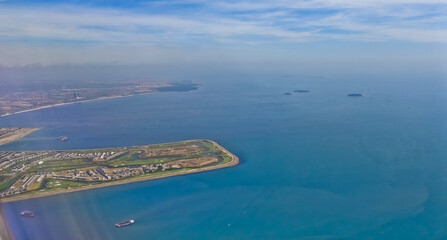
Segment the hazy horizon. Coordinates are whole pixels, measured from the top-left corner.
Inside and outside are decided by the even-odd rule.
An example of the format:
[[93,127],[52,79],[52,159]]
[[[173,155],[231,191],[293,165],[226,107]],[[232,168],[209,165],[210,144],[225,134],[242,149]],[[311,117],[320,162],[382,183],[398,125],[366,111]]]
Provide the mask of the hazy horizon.
[[123,3],[119,1],[42,1],[17,1],[5,0],[0,3],[0,65],[7,68],[36,66],[87,65],[110,65],[114,66],[129,65],[145,65],[172,68],[185,66],[218,68],[224,66],[238,68],[242,65],[282,70],[296,68],[306,70],[340,68],[347,71],[351,65],[353,70],[373,68],[393,70],[392,64],[396,69],[429,67],[444,71],[447,58],[447,29],[446,18],[447,4],[439,1],[410,0],[374,1],[319,0],[299,1],[284,0],[272,2],[264,1],[212,1],[198,0],[176,1],[135,1]]

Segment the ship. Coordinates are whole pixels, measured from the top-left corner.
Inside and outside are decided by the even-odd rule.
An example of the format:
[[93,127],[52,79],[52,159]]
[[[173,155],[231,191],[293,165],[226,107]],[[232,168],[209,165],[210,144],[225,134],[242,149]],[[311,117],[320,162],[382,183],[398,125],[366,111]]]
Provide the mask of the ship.
[[25,210],[26,211],[22,211],[20,214],[21,216],[26,217],[34,217],[35,215],[33,211]]
[[128,226],[134,223],[134,220],[130,219],[132,220],[129,220],[117,223],[114,225],[118,228],[119,227],[123,227]]
[[62,141],[67,141],[70,139],[66,136],[61,136],[57,138],[59,139],[57,140]]

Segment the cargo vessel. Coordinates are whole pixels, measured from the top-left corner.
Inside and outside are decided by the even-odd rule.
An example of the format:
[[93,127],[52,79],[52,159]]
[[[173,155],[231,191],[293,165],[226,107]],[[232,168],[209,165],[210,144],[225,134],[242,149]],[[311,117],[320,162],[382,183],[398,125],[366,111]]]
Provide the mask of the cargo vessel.
[[26,217],[33,217],[35,216],[34,212],[27,210],[23,211],[20,213],[21,216]]
[[114,225],[118,228],[119,227],[123,227],[128,226],[134,223],[134,220],[130,219],[132,220],[129,220],[117,223]]

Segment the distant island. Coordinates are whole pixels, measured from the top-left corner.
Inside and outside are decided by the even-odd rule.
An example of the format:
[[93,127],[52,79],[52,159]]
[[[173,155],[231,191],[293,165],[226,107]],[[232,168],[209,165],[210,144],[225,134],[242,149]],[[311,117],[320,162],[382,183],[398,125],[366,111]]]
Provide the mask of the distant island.
[[81,84],[69,87],[62,86],[57,88],[41,89],[37,90],[32,88],[16,91],[0,92],[0,117],[19,113],[68,104],[86,101],[115,98],[154,92],[181,91],[189,91],[198,89],[198,84],[190,82],[165,82],[143,81],[124,81],[119,83],[97,84]]
[[204,171],[238,165],[239,158],[212,140],[191,140],[186,141],[151,145],[81,150],[18,151],[0,151],[0,195],[1,201],[6,202],[70,192],[159,178]]
[[307,90],[294,90],[295,93],[308,93],[311,91]]
[[10,128],[0,128],[0,145],[3,145],[20,139],[30,134],[35,131],[39,130],[41,128],[25,128],[14,127]]
[[284,95],[288,95],[286,96],[293,94],[289,92],[285,92],[287,93],[284,93]]
[[355,93],[353,93],[351,94],[346,95],[349,97],[361,97],[362,95],[363,94]]

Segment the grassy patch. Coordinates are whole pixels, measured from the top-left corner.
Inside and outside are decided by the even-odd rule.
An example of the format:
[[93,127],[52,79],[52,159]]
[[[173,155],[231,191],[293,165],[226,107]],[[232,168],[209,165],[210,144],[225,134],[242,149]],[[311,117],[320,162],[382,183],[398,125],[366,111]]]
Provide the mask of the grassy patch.
[[28,170],[29,172],[44,171],[58,171],[72,169],[98,165],[98,164],[87,159],[72,159],[68,160],[57,160],[47,161],[45,162],[41,165],[37,165],[33,166],[29,169]]
[[76,188],[84,186],[99,184],[95,182],[89,182],[71,181],[67,180],[51,179],[52,180],[48,180],[45,186],[45,189],[50,190],[56,190],[65,189]]
[[3,179],[0,183],[0,191],[2,191],[8,188],[14,184],[22,175],[15,175],[17,176],[10,177]]
[[225,154],[221,157],[223,158],[222,162],[223,164],[227,163],[231,161],[231,157],[229,155]]

